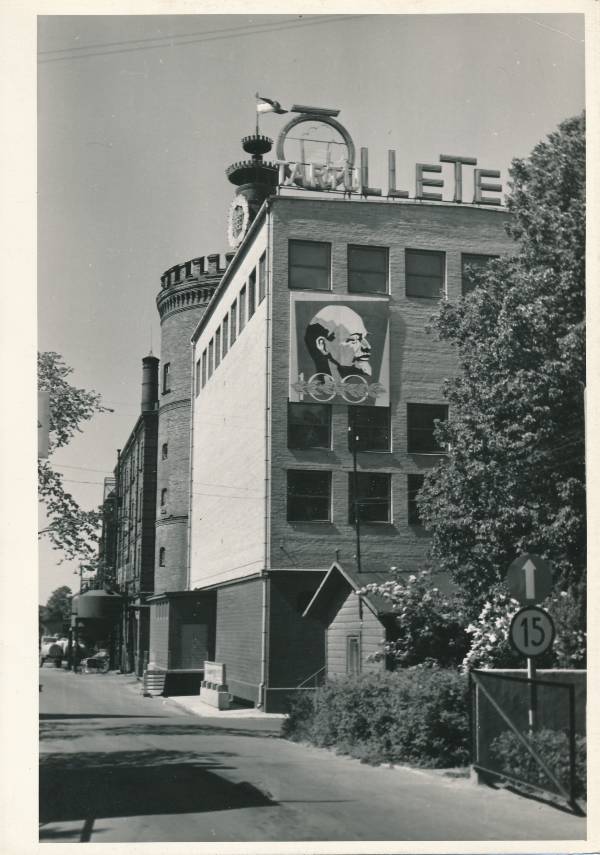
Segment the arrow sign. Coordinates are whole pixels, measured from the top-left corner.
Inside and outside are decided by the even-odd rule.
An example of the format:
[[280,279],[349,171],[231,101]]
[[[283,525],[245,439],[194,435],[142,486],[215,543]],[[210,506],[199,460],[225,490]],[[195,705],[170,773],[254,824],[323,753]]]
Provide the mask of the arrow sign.
[[552,565],[541,557],[530,553],[525,553],[510,564],[506,577],[506,582],[512,596],[523,604],[533,604],[538,603],[545,599],[551,592],[553,585]]

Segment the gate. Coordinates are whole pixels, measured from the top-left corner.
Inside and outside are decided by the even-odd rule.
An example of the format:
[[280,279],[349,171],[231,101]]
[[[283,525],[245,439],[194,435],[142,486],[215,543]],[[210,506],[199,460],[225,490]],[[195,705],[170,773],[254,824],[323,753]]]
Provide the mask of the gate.
[[585,740],[575,732],[575,690],[573,684],[496,673],[483,670],[472,670],[470,674],[470,685],[473,756],[473,767],[476,771],[561,797],[576,811],[580,812],[576,799],[585,797]]

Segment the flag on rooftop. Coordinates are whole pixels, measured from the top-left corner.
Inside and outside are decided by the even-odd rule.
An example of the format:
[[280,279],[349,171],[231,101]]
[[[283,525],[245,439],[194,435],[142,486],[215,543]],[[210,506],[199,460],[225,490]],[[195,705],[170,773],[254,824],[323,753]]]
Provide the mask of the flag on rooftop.
[[288,110],[284,109],[278,101],[263,97],[256,94],[257,102],[257,113],[261,113],[274,112],[278,114],[283,114],[288,112]]

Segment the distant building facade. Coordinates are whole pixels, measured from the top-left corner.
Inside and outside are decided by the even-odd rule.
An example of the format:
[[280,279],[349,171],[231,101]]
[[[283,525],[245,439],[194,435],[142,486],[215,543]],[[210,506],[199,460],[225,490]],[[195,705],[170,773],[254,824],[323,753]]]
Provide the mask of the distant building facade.
[[115,473],[117,509],[116,520],[117,526],[115,572],[117,588],[123,597],[120,662],[121,669],[128,672],[132,671],[141,676],[148,660],[149,640],[149,617],[147,599],[154,591],[156,495],[156,469],[158,430],[158,382],[159,360],[151,355],[143,358],[141,412],[132,431],[119,455]]

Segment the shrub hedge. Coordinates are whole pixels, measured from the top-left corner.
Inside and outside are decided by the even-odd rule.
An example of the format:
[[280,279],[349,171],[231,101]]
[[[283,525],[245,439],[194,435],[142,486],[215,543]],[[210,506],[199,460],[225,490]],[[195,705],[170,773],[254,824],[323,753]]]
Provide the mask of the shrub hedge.
[[284,736],[295,741],[308,741],[318,746],[335,748],[339,753],[346,753],[368,762],[397,762],[433,768],[464,766],[469,762],[470,745],[467,677],[453,670],[416,667],[395,672],[366,674],[359,677],[332,680],[314,692],[303,695],[292,702],[289,719],[285,723]]
[[[492,741],[490,748],[491,754],[499,770],[508,776],[512,776],[539,787],[546,788],[555,786],[530,754],[525,749],[512,731],[505,731]],[[570,764],[568,739],[566,733],[549,729],[541,729],[530,737],[531,745],[562,784],[568,789]],[[577,735],[575,749],[575,798],[586,798],[586,737]]]

